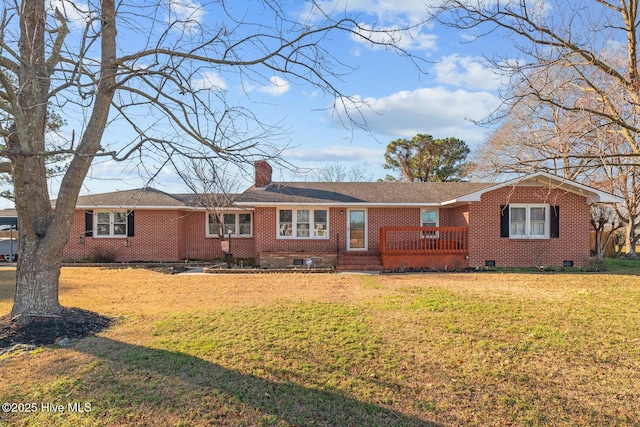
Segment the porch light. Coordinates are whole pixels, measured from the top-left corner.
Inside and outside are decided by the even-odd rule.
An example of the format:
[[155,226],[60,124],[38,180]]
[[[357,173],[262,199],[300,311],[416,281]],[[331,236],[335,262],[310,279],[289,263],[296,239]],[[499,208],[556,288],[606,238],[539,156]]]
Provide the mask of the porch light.
[[80,236],[78,240],[78,244],[80,245],[84,245],[85,241],[85,240],[84,236]]

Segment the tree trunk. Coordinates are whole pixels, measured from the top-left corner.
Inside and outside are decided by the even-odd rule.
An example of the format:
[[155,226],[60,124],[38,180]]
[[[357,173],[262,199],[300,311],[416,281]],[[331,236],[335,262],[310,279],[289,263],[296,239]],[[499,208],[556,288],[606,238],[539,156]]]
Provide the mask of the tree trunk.
[[20,52],[24,62],[20,64],[18,102],[19,107],[14,114],[15,130],[7,139],[8,155],[12,164],[12,175],[20,233],[20,243],[16,282],[16,292],[10,317],[18,319],[20,323],[28,323],[34,318],[61,315],[63,310],[58,300],[60,271],[64,246],[68,240],[78,195],[94,156],[99,149],[116,86],[117,64],[115,14],[115,0],[101,0],[101,61],[100,76],[90,117],[73,157],[61,181],[54,213],[49,197],[45,161],[45,147],[46,113],[50,84],[49,75],[56,69],[45,61],[45,26],[46,20],[45,0],[24,1],[21,10],[21,23]]
[[599,264],[603,261],[604,255],[604,248],[602,243],[602,239],[604,231],[604,228],[599,228],[601,229],[596,228],[595,233],[595,250],[596,260]]
[[[47,251],[38,250],[38,245],[21,245],[18,263],[16,282],[16,291],[11,316],[21,323],[27,323],[34,318],[56,316],[60,315],[63,309],[58,300],[58,285],[60,273],[61,257],[56,254],[52,254]],[[29,268],[21,268],[24,264]]]
[[637,238],[636,231],[635,216],[630,216],[629,221],[626,228],[625,241],[626,248],[624,257],[634,259],[638,258],[636,251]]

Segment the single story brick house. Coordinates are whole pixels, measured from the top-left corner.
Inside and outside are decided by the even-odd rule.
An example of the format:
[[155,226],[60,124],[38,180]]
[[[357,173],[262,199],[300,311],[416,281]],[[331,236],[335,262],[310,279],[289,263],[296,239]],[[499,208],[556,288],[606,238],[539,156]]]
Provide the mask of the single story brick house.
[[255,164],[255,183],[244,192],[232,196],[233,204],[226,208],[207,209],[194,195],[166,193],[155,189],[131,190],[79,197],[69,240],[65,248],[64,258],[71,261],[107,255],[117,261],[149,261],[210,260],[224,255],[223,248],[238,258],[251,258],[262,267],[308,267],[331,266],[340,269],[370,269],[414,267],[453,269],[472,267],[587,266],[590,258],[590,205],[594,203],[620,203],[621,199],[605,192],[546,173],[538,173],[502,183],[316,182],[272,182],[272,171],[268,162],[260,161]]

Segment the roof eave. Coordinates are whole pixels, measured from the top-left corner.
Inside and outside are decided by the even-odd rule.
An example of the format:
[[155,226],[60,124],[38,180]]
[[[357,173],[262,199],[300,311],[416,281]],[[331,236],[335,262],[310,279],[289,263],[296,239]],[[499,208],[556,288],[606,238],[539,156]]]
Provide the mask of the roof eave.
[[456,202],[476,202],[480,201],[483,194],[505,187],[521,185],[532,182],[559,189],[583,196],[587,199],[587,204],[600,203],[624,203],[623,199],[617,196],[586,186],[574,181],[568,180],[558,176],[544,172],[538,172],[533,174],[514,179],[509,181],[503,182],[444,203],[448,204]]
[[435,206],[441,206],[441,203],[432,202],[428,203],[390,203],[368,202],[256,202],[258,203],[250,202],[237,202],[237,206],[266,207],[304,206],[338,207],[349,207],[353,206],[364,207],[412,207]]
[[[144,205],[97,205],[77,205],[75,209],[121,209],[138,210],[142,209],[155,210],[193,210],[193,207],[182,205],[183,206],[149,205],[150,206]],[[51,206],[55,209],[55,204]]]

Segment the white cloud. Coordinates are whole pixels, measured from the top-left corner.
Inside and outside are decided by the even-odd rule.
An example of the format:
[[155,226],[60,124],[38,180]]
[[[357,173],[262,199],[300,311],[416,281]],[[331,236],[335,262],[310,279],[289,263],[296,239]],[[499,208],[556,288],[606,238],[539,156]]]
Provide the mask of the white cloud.
[[204,20],[205,11],[202,5],[191,0],[168,0],[170,17],[168,19],[171,24],[178,23],[180,24],[172,27],[183,32],[190,32],[197,31],[200,25]]
[[373,27],[367,24],[359,24],[360,30],[358,34],[353,36],[355,40],[366,44],[373,48],[383,48],[385,44],[399,47],[408,50],[432,50],[436,48],[436,42],[438,38],[436,35],[425,33],[424,28],[420,29],[416,28],[408,31],[400,31],[393,27]]
[[307,149],[298,148],[287,150],[284,155],[289,160],[297,160],[307,162],[316,162],[320,163],[335,162],[359,162],[368,163],[371,161],[378,163],[382,161],[384,154],[384,148],[364,148],[348,145],[350,146],[335,146]]
[[[385,97],[377,98],[365,98],[361,100],[371,108],[363,108],[358,112],[352,112],[352,117],[359,118],[361,114],[367,125],[372,132],[388,136],[392,139],[403,137],[412,137],[419,133],[428,133],[437,138],[456,137],[465,140],[469,146],[481,143],[485,138],[484,130],[475,125],[470,121],[485,119],[499,104],[499,99],[495,94],[483,91],[474,92],[465,90],[450,91],[443,87],[423,88],[412,91],[401,91]],[[345,114],[344,110],[339,114]]]
[[[435,49],[437,36],[433,34],[428,33],[429,25],[427,21],[429,10],[433,2],[441,3],[442,0],[319,0],[306,10],[311,20],[317,19],[322,20],[327,15],[339,16],[345,14],[360,20],[359,27],[360,37],[354,35],[354,40],[376,49],[376,43],[391,43],[395,46],[405,49],[428,50]],[[406,29],[401,32],[397,29]],[[375,25],[370,24],[375,21]]]
[[365,13],[376,17],[378,22],[398,24],[401,23],[410,25],[419,23],[424,21],[431,3],[442,3],[437,1],[419,0],[323,0],[316,3],[326,12],[337,12],[342,11],[350,13]]
[[527,11],[530,15],[533,21],[537,21],[541,24],[544,24],[545,19],[550,15],[553,10],[553,6],[548,1],[544,0],[529,0],[527,7]]
[[192,86],[194,90],[208,90],[212,89],[227,90],[227,85],[225,80],[216,73],[212,71],[210,71],[202,74],[201,78],[196,80],[192,81]]
[[465,56],[461,57],[457,53],[444,57],[434,65],[434,69],[436,80],[440,83],[458,87],[463,87],[471,89],[492,90],[498,90],[502,82],[500,77],[490,68],[484,65],[482,58],[478,57]]
[[257,89],[258,92],[265,93],[274,96],[279,96],[289,91],[290,87],[289,83],[283,79],[277,76],[274,76],[269,79],[270,85],[262,87]]
[[95,14],[91,12],[88,4],[76,1],[66,0],[51,0],[49,6],[53,10],[59,10],[68,20],[70,24],[77,28],[83,28],[90,19]]

